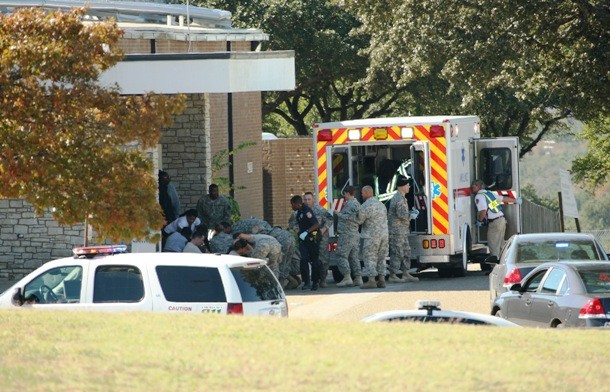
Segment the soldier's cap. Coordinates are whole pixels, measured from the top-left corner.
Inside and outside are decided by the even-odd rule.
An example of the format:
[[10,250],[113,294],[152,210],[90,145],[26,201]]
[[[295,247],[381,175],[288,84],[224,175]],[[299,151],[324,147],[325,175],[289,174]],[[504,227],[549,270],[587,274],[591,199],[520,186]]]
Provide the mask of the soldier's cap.
[[397,186],[411,185],[410,184],[410,180],[403,176],[399,176],[397,180]]

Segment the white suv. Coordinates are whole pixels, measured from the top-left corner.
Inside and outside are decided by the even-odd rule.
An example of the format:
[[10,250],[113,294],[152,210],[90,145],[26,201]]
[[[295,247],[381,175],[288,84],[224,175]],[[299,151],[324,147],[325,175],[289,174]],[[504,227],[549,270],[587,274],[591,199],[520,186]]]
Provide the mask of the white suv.
[[263,260],[228,255],[181,253],[125,253],[125,246],[112,246],[77,248],[73,251],[76,256],[50,261],[29,274],[0,295],[0,307],[21,307],[25,308],[118,311],[148,311],[163,312],[237,314],[261,316],[288,317],[288,309],[284,293],[279,283]]

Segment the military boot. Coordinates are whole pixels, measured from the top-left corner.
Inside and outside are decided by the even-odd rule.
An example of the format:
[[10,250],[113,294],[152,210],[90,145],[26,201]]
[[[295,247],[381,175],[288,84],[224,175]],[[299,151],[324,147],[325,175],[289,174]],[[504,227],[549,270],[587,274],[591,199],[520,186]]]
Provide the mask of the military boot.
[[295,289],[299,286],[300,282],[296,280],[293,276],[289,275],[287,279],[288,279],[288,283],[285,288],[285,290],[291,290]]
[[373,276],[368,278],[368,282],[360,286],[361,289],[373,289],[378,287],[378,286],[375,280],[375,277]]
[[341,282],[337,283],[336,287],[349,287],[353,286],[353,282],[351,278],[350,274],[346,274]]
[[410,273],[406,270],[403,270],[402,280],[406,282],[418,282],[419,280],[419,278],[413,276],[409,274]]
[[385,276],[384,275],[380,275],[378,280],[377,283],[377,288],[386,288]]
[[361,286],[363,285],[363,281],[362,276],[356,276],[353,280],[353,285],[356,286]]
[[404,283],[405,281],[397,276],[397,275],[393,273],[391,274],[390,275],[388,281],[390,283]]

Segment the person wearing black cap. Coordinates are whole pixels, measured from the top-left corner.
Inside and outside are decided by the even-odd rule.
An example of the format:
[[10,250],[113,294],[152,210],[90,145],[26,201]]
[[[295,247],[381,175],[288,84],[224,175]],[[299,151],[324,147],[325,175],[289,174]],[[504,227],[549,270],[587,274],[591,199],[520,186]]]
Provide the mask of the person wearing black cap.
[[[391,200],[388,212],[389,244],[390,266],[390,275],[388,281],[390,283],[417,282],[419,278],[409,275],[411,250],[408,239],[410,231],[410,220],[416,218],[419,213],[416,209],[410,210],[405,196],[409,191],[410,187],[410,183],[407,178],[400,176],[397,181],[397,191]],[[403,277],[399,278],[396,274],[403,272]]]

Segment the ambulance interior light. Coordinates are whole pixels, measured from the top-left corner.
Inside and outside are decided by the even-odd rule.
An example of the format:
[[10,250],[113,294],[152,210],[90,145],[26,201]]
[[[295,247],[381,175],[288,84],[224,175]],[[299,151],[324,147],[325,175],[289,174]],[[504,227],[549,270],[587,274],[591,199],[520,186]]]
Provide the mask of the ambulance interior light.
[[360,140],[361,136],[361,133],[359,129],[352,129],[348,130],[348,139],[351,140]]
[[401,130],[401,137],[404,139],[409,139],[413,138],[414,133],[414,129],[411,127],[403,127]]

